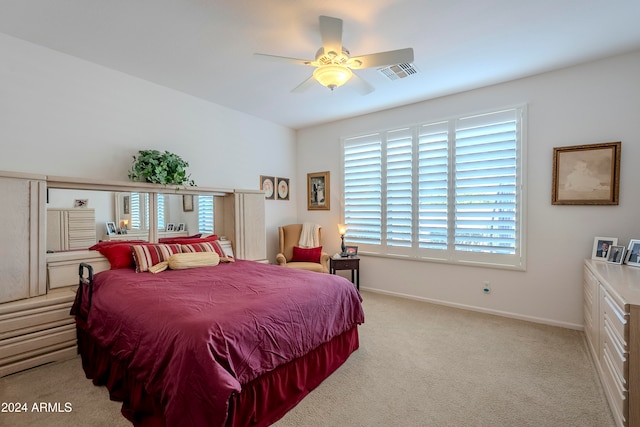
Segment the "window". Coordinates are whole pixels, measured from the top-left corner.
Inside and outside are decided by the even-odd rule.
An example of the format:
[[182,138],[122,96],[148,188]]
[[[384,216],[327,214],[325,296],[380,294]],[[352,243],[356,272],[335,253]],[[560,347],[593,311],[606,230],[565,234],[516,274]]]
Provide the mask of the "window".
[[148,211],[147,194],[143,193],[132,192],[130,200],[131,224],[131,228],[139,230],[147,229],[148,219]]
[[524,146],[522,132],[525,109],[521,107],[505,110],[344,139],[344,221],[347,226],[346,240],[360,245],[360,251],[385,255],[457,263],[485,265],[508,268],[524,269],[522,155]]
[[164,230],[165,228],[165,199],[164,194],[157,194],[157,205],[158,209],[157,213],[158,219],[158,230]]
[[214,195],[197,195],[198,215],[198,233],[208,233],[210,234],[214,232]]

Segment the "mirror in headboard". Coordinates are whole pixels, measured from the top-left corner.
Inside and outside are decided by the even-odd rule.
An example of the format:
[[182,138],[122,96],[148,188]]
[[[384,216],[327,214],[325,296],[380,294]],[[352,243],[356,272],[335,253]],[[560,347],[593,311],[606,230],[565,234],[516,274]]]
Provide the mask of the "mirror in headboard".
[[166,237],[185,236],[199,234],[205,235],[215,233],[216,229],[215,225],[216,219],[216,200],[221,203],[220,198],[212,194],[183,194],[161,193],[157,195],[157,205],[158,209],[157,214],[158,221],[157,226],[159,237]]
[[149,240],[150,218],[150,194],[143,192],[114,192],[114,223],[116,230],[115,234],[107,234],[102,240]]

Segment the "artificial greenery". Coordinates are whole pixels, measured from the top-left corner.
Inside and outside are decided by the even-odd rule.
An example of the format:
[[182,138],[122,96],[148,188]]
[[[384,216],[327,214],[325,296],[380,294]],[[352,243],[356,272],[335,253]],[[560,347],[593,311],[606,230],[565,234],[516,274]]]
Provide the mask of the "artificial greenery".
[[159,184],[168,185],[172,185],[195,186],[195,182],[190,178],[185,169],[190,165],[179,156],[168,151],[161,152],[157,150],[140,150],[137,156],[133,155],[133,165],[128,174],[129,179],[136,181],[142,181]]

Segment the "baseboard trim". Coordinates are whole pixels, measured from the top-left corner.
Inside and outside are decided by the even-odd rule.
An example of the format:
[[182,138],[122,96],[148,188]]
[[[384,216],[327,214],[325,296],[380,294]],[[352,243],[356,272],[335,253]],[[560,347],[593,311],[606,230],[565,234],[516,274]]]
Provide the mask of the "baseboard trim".
[[580,324],[576,324],[531,316],[522,315],[517,313],[489,309],[473,306],[417,296],[413,295],[395,292],[365,287],[360,287],[363,291],[387,295],[402,298],[419,301],[456,308],[488,314],[531,322],[581,331],[584,331],[584,326]]

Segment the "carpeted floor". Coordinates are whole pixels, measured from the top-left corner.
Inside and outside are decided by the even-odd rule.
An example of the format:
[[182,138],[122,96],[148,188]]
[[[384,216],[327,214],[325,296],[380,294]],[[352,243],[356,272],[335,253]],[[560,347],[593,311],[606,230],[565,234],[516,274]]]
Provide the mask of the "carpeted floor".
[[[360,329],[360,347],[345,364],[275,425],[279,427],[324,426],[454,426],[611,427],[615,425],[587,350],[583,332],[536,324],[367,292],[363,292],[366,322]],[[27,402],[27,413],[0,413],[0,426],[104,426],[115,427],[131,425],[119,414],[120,403],[109,401],[106,389],[94,386],[85,378],[78,358],[69,361],[47,365],[0,379],[0,402]],[[62,412],[32,412],[33,402],[58,403]]]

